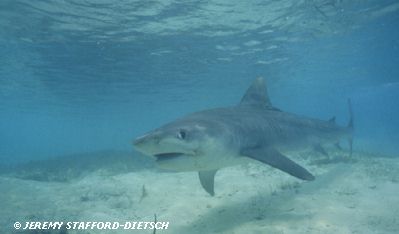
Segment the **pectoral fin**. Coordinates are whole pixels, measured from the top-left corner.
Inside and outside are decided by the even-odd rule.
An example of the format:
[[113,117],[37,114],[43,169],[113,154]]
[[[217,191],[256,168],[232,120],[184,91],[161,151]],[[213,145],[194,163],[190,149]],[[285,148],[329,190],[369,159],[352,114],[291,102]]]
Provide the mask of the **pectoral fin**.
[[203,188],[212,196],[214,196],[214,178],[217,171],[218,170],[210,170],[206,171],[199,171],[199,176],[200,182]]
[[258,147],[256,148],[252,148],[243,150],[241,154],[254,159],[260,161],[278,169],[300,179],[312,181],[316,178],[304,168],[294,162],[287,157],[283,155],[275,149],[269,148]]

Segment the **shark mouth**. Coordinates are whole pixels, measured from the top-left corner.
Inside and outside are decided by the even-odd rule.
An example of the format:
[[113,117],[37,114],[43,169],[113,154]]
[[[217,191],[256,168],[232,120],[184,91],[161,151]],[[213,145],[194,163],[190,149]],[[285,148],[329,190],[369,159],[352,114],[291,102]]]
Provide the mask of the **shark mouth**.
[[156,157],[156,161],[162,161],[174,159],[179,157],[184,156],[184,153],[178,153],[174,152],[176,153],[167,153],[155,154],[154,156]]

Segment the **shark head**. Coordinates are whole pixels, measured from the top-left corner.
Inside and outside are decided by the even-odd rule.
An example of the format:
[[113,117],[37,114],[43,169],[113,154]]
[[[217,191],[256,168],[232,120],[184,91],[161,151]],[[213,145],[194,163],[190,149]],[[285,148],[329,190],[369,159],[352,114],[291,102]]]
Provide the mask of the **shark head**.
[[215,167],[215,157],[229,153],[230,149],[225,146],[224,142],[220,142],[220,138],[217,133],[221,126],[217,126],[217,124],[209,121],[199,120],[190,116],[174,121],[147,133],[135,139],[133,143],[134,147],[141,153],[154,157],[158,166],[161,168],[176,171],[188,171],[209,169]]
[[[161,168],[176,171],[197,171],[212,170],[228,166],[239,164],[244,161],[240,155],[239,149],[242,139],[234,128],[230,126],[228,121],[231,117],[236,115],[237,110],[233,108],[217,108],[193,113],[169,123],[145,134],[135,139],[133,143],[136,150],[144,154],[155,158],[157,165]],[[254,82],[248,89],[243,97],[239,106],[245,106],[257,108],[271,107],[270,101],[268,100],[264,82],[262,78],[258,78]],[[233,125],[237,125],[237,120],[231,120],[230,124],[234,121]]]

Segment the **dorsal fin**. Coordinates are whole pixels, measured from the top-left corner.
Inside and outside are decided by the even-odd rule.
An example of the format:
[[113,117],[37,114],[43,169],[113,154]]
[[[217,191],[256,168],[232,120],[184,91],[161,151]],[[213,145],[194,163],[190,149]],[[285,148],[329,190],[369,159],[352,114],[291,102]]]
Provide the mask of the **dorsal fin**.
[[330,123],[336,123],[336,117],[334,116],[327,121]]
[[247,90],[242,99],[241,100],[240,105],[254,105],[261,106],[269,108],[273,108],[267,93],[266,83],[262,77],[258,77],[251,85]]

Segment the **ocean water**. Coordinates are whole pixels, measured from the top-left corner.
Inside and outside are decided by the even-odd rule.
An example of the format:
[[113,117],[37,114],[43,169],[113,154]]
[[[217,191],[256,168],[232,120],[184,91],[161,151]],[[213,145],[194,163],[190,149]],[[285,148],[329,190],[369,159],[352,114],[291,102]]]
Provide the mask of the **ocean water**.
[[[0,186],[1,233],[49,233],[13,229],[14,222],[41,221],[152,221],[155,212],[159,220],[170,221],[168,230],[157,230],[161,233],[399,233],[399,201],[393,194],[399,193],[399,104],[399,2],[395,0],[370,0],[194,1],[168,1],[36,0],[1,0],[0,5]],[[348,158],[319,165],[306,156],[298,157],[322,178],[314,183],[305,183],[259,164],[228,168],[215,179],[217,197],[211,197],[201,189],[195,173],[167,173],[156,168],[153,161],[135,151],[132,145],[133,138],[190,112],[216,107],[236,105],[255,77],[265,77],[272,104],[284,111],[325,120],[336,116],[338,125],[345,125],[348,120],[347,98],[352,100],[355,119],[354,148],[353,160]],[[84,233],[78,230],[59,231],[51,229],[51,233]],[[347,154],[347,146],[343,143],[343,154],[332,150],[331,155]],[[85,233],[110,233],[106,230],[93,229]],[[133,233],[152,233],[152,230],[134,230]],[[125,233],[118,229],[113,233]]]

